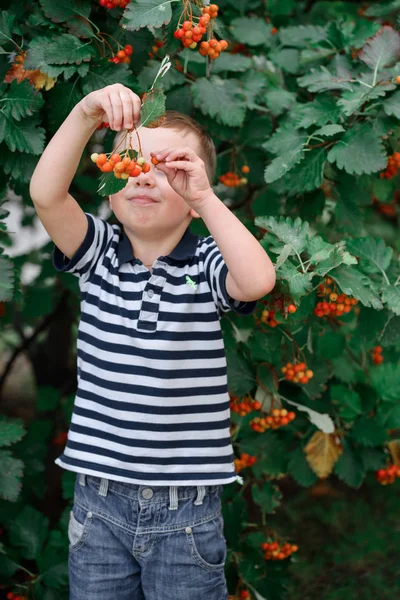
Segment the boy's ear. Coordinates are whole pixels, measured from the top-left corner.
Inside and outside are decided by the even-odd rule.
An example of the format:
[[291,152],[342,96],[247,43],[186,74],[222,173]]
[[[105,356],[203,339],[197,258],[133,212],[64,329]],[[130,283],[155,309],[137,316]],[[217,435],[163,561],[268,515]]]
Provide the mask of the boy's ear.
[[109,197],[109,205],[112,210],[112,200],[110,195]]

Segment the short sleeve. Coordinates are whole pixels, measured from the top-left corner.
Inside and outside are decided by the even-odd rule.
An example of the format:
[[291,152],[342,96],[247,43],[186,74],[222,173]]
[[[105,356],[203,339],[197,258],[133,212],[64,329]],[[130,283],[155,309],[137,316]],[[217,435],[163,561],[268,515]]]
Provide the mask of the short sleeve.
[[216,243],[210,235],[204,241],[207,245],[204,255],[204,268],[206,279],[210,286],[214,301],[221,316],[222,314],[232,310],[240,315],[249,315],[256,309],[257,301],[246,302],[232,298],[227,292],[226,287],[226,279],[228,272],[228,268]]
[[107,222],[88,213],[85,213],[88,221],[88,229],[85,237],[81,245],[70,260],[68,259],[56,245],[53,252],[53,265],[56,270],[60,272],[67,272],[75,275],[79,277],[82,283],[88,281],[94,271],[99,260],[104,255],[109,242],[112,238],[114,234],[113,228]]

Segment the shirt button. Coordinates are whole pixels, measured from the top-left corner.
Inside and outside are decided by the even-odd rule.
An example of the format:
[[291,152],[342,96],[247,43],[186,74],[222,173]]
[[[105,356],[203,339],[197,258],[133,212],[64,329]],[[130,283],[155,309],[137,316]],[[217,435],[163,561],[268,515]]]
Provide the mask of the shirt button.
[[154,293],[154,290],[150,289],[147,291],[147,293],[150,298],[153,297]]
[[186,533],[189,534],[192,532],[192,528],[190,527],[186,527],[185,530]]
[[142,492],[142,494],[143,498],[148,499],[152,498],[153,494],[153,490],[150,488],[145,488]]

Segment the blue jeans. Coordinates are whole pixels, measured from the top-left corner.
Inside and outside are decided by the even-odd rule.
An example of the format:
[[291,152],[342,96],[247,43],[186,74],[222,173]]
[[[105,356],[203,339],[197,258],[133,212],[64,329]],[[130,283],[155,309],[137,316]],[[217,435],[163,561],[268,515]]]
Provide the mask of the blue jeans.
[[75,483],[74,502],[68,527],[69,547],[68,565],[69,569],[70,600],[229,600],[224,568],[227,551],[221,505],[222,485],[202,486],[153,486],[124,483],[83,474],[78,474]]

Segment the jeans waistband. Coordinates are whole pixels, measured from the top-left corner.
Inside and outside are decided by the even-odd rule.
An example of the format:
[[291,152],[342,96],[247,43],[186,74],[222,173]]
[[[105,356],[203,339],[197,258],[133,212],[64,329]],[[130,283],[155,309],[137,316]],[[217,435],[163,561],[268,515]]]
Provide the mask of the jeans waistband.
[[223,486],[217,485],[177,486],[156,486],[133,484],[97,477],[83,473],[79,473],[79,485],[86,486],[88,477],[92,481],[99,487],[98,492],[99,495],[106,497],[109,489],[113,488],[116,493],[122,493],[125,495],[140,495],[141,500],[160,500],[169,494],[169,510],[178,510],[178,500],[196,495],[195,505],[202,505],[205,493],[220,491]]

